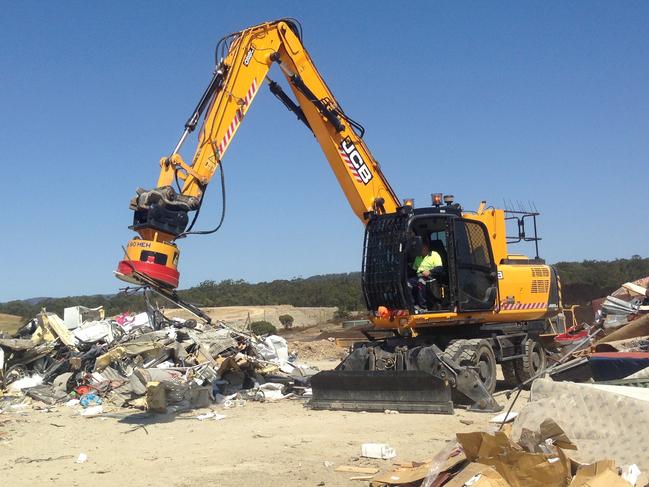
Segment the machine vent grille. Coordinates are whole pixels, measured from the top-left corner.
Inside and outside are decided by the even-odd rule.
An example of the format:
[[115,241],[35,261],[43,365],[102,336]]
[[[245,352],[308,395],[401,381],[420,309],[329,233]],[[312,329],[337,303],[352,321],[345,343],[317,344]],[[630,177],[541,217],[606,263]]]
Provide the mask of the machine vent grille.
[[532,280],[531,291],[533,293],[547,293],[549,290],[549,280],[535,279]]
[[549,269],[546,267],[533,267],[531,268],[532,272],[532,277],[545,277],[545,278],[549,277]]

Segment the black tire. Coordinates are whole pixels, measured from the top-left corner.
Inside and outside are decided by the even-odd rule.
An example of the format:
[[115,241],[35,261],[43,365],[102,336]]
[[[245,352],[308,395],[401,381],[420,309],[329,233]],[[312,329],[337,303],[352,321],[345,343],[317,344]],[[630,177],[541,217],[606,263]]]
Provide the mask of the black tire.
[[520,383],[523,383],[535,376],[542,370],[546,368],[547,362],[545,351],[541,343],[537,340],[529,338],[524,340],[521,345],[523,357],[514,361],[515,363],[516,377]]
[[516,375],[515,360],[510,360],[501,363],[501,367],[504,379],[508,386],[513,387],[517,386],[519,383],[518,379]]
[[480,378],[488,392],[491,394],[495,391],[497,382],[497,363],[494,351],[488,340],[481,340],[477,347],[476,354],[477,355],[476,359]]
[[487,391],[491,394],[495,391],[497,378],[496,364],[497,364],[493,348],[488,340],[480,339],[460,339],[451,341],[443,353],[461,366],[465,366],[474,367]]
[[473,363],[474,357],[474,347],[471,340],[463,339],[457,339],[451,341],[448,346],[444,350],[444,355],[456,362],[459,365],[469,365]]

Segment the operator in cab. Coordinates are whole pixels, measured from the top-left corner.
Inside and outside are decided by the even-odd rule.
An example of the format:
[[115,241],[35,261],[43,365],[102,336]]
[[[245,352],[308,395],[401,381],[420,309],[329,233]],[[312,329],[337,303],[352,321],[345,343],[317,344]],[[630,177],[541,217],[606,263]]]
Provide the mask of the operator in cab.
[[414,307],[418,310],[428,309],[426,295],[426,281],[430,279],[432,271],[438,267],[442,267],[442,260],[439,253],[431,250],[429,245],[424,243],[422,246],[421,254],[415,258],[412,264],[412,268],[417,275],[408,279],[408,284],[411,289],[416,306]]

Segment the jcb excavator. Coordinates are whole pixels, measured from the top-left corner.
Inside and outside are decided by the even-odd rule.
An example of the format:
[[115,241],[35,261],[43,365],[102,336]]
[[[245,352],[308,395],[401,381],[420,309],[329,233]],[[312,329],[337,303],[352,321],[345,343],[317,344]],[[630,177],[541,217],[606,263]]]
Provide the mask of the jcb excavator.
[[[545,366],[545,353],[537,337],[544,331],[545,320],[560,311],[560,288],[556,272],[539,259],[535,212],[510,212],[481,204],[476,212],[464,211],[451,195],[433,194],[431,207],[415,208],[412,200],[399,200],[363,140],[364,128],[346,114],[321,77],[301,41],[301,27],[296,20],[285,19],[261,24],[226,36],[216,45],[217,63],[211,79],[171,155],[160,159],[160,175],[155,189],[138,191],[130,206],[134,211],[133,230],[140,234],[128,243],[116,274],[122,280],[150,287],[173,297],[179,282],[177,240],[197,232],[192,230],[201,208],[206,188],[219,168],[223,186],[222,159],[263,83],[314,134],[354,212],[365,226],[362,267],[362,288],[374,330],[366,333],[368,341],[359,343],[335,371],[321,372],[312,378],[314,408],[452,412],[452,401],[467,402],[477,409],[492,410],[498,408],[491,395],[496,385],[496,363],[500,363],[507,381],[515,385],[530,378]],[[416,307],[411,287],[412,262],[424,245],[438,253],[442,263],[425,282],[426,308]],[[191,163],[185,162],[178,151],[204,114],[204,121],[198,137],[198,146]],[[519,240],[535,241],[537,254],[534,259],[508,253],[507,244]],[[284,75],[296,101],[267,76],[274,63]],[[518,234],[514,239],[506,236],[506,220],[517,223]],[[526,234],[525,223],[534,224],[534,236]],[[388,338],[377,337],[378,331],[389,331]]]

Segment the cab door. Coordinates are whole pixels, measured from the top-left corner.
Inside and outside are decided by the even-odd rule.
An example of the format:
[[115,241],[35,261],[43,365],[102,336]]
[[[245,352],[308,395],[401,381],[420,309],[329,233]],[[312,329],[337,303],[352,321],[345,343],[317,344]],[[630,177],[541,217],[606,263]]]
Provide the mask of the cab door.
[[410,309],[411,294],[407,288],[406,269],[406,258],[408,237],[407,232],[410,214],[404,213],[395,213],[383,215],[372,215],[366,226],[362,266],[362,286],[365,299],[368,310],[376,310],[381,306],[385,306],[391,309]]
[[452,236],[454,263],[453,267],[455,295],[460,311],[481,311],[493,309],[497,299],[497,271],[492,252],[486,227],[482,223],[465,219],[459,218],[454,220],[452,227]]

